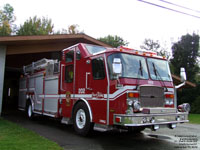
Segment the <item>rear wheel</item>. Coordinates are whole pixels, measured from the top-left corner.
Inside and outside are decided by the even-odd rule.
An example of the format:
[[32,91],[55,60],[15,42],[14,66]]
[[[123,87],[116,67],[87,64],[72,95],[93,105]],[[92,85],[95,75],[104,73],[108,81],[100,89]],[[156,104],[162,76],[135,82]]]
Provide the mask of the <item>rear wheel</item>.
[[93,128],[93,123],[90,122],[90,117],[88,108],[84,102],[79,102],[75,107],[73,115],[73,124],[75,131],[79,134],[84,136],[88,135]]
[[32,119],[34,115],[33,112],[32,105],[30,101],[27,103],[27,107],[26,110],[27,108],[26,114],[27,112],[27,117],[30,119]]

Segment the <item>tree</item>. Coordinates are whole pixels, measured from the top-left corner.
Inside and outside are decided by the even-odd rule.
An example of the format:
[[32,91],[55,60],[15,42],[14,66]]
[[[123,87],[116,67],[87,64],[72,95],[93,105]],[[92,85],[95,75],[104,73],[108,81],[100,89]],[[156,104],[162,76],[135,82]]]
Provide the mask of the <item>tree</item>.
[[181,37],[180,41],[177,41],[179,42],[173,44],[172,49],[173,58],[171,60],[171,64],[173,65],[174,71],[175,74],[179,75],[180,71],[180,68],[183,67],[186,69],[187,77],[188,80],[193,82],[195,81],[195,77],[199,69],[197,60],[199,47],[199,35],[193,33],[193,35],[188,34]]
[[157,52],[158,55],[165,57],[168,59],[169,59],[170,55],[170,54],[167,50],[167,48],[163,47],[161,47],[159,41],[157,40],[155,41],[151,39],[145,39],[143,43],[144,44],[139,47],[142,49],[144,49],[148,51],[152,51]]
[[67,27],[69,28],[66,29],[62,29],[61,31],[59,30],[53,33],[56,34],[83,34],[84,32],[85,31],[81,31],[77,28],[79,28],[79,25],[77,24],[73,24]]
[[52,23],[51,19],[45,18],[43,16],[42,20],[41,18],[37,18],[37,16],[36,16],[32,18],[29,18],[26,22],[25,21],[23,25],[20,25],[20,27],[17,31],[17,35],[45,35],[52,34],[53,32],[53,27],[54,27]]
[[13,30],[13,22],[15,21],[16,17],[14,15],[14,11],[13,7],[9,4],[5,4],[7,5],[4,5],[3,10],[0,10],[0,36],[7,36],[11,35],[11,34]]
[[71,34],[78,34],[79,32],[78,27],[80,26],[76,24],[72,24],[74,25],[70,25],[68,28],[68,33]]
[[120,37],[116,35],[115,36],[109,35],[107,36],[102,38],[102,37],[97,40],[99,40],[105,43],[114,47],[117,47],[121,45],[123,46],[127,46],[128,44],[129,43]]
[[144,44],[139,47],[142,49],[144,49],[149,51],[153,51],[157,52],[160,47],[160,45],[158,41],[154,41],[151,39],[145,39],[143,43]]
[[[192,82],[196,82],[196,80],[195,78],[197,74],[199,69],[197,60],[199,47],[199,35],[198,35],[194,33],[192,35],[188,34],[182,36],[179,41],[173,44],[172,47],[172,51],[173,57],[171,60],[171,65],[173,69],[174,72],[173,73],[177,75],[179,75],[180,71],[180,68],[183,67],[185,68],[187,76],[187,80],[191,81]],[[199,99],[200,87],[200,83],[199,85],[198,83],[196,88],[183,89],[180,91],[178,91],[178,104],[185,103],[190,103],[190,104],[192,107],[191,112],[194,113],[199,113],[198,108],[199,110]]]

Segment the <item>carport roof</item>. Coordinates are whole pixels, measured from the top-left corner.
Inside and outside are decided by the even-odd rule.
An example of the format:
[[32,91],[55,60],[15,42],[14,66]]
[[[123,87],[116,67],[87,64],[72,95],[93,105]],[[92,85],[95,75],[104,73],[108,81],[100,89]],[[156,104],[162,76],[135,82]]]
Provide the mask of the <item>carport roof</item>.
[[93,38],[85,34],[57,34],[53,35],[43,35],[25,36],[10,36],[0,37],[0,44],[2,45],[25,44],[43,43],[54,42],[65,42],[76,41],[74,40],[78,41],[80,40],[92,43],[103,46],[110,47],[112,47],[111,46]]
[[35,53],[45,52],[58,51],[59,51],[65,48],[73,45],[79,43],[85,43],[98,45],[106,47],[111,47],[111,46],[93,38],[85,34],[60,34],[56,35],[44,35],[24,36],[12,36],[0,37],[0,45],[6,45],[7,47],[6,55],[18,54]]

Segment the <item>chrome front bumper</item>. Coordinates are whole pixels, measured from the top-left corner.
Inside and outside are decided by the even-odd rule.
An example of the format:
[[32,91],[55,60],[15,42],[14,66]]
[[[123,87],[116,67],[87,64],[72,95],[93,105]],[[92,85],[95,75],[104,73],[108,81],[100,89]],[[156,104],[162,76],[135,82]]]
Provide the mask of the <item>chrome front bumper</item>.
[[186,112],[179,112],[177,113],[159,114],[133,114],[129,115],[125,114],[114,114],[114,125],[127,126],[131,127],[144,126],[161,125],[167,125],[180,123],[189,122],[188,117],[188,113]]

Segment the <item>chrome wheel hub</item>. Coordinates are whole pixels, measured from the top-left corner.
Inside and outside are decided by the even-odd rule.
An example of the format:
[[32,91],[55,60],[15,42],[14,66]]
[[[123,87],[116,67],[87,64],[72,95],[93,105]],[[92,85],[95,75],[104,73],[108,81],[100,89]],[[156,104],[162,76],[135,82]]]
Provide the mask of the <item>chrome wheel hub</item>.
[[30,104],[28,107],[28,117],[31,117],[32,115],[32,108]]
[[79,109],[76,114],[76,124],[79,129],[83,129],[85,127],[86,121],[86,115],[84,110],[83,109]]

